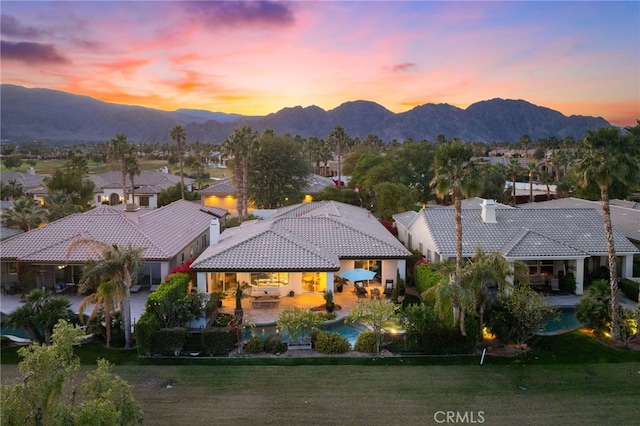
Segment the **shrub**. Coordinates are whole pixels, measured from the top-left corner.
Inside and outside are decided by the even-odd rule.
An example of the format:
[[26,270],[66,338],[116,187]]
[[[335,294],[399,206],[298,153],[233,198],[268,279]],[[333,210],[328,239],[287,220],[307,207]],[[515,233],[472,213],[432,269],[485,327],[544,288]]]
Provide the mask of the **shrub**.
[[155,335],[155,344],[158,352],[162,355],[173,355],[178,356],[184,346],[186,339],[186,328],[182,327],[174,327],[172,328],[164,328],[157,331]]
[[258,354],[263,352],[264,350],[264,344],[261,338],[256,336],[255,336],[251,338],[245,344],[243,349],[245,353],[254,354]]
[[350,345],[347,339],[339,333],[321,331],[316,335],[315,350],[318,352],[325,354],[340,354],[348,352],[350,349]]
[[359,334],[356,342],[354,348],[355,351],[370,353],[377,353],[376,346],[377,345],[376,338],[376,333],[373,331],[366,331]]
[[628,279],[624,279],[619,282],[619,288],[622,293],[629,299],[635,302],[638,301],[638,296],[640,289],[640,283]]
[[268,353],[274,354],[286,352],[287,348],[287,344],[283,342],[280,336],[275,334],[273,334],[268,336],[264,343],[264,351]]
[[561,291],[571,293],[575,293],[577,286],[575,276],[571,273],[567,273],[569,274],[559,276],[559,287]]
[[611,319],[610,305],[611,297],[611,290],[609,282],[605,280],[597,280],[592,282],[588,289],[585,292],[581,300],[576,306],[576,318],[580,321],[585,323],[592,328],[597,335],[602,335],[609,330]]
[[205,354],[211,356],[228,356],[229,352],[235,348],[237,343],[237,338],[234,330],[227,327],[217,327],[215,328],[205,328],[202,332],[202,346]]
[[152,315],[151,313],[145,312],[139,319],[135,325],[135,333],[138,355],[141,356],[147,356],[152,354],[154,349],[154,335],[159,328],[160,324],[156,316]]
[[462,336],[459,330],[440,323],[436,323],[420,336],[418,342],[420,351],[426,354],[431,355],[468,354],[474,352],[478,339],[478,324],[476,318],[469,315],[465,317],[465,325],[467,332],[467,336]]
[[327,312],[332,313],[334,310],[335,305],[334,302],[334,296],[333,292],[334,291],[328,290],[324,292],[325,305]]
[[437,285],[441,279],[441,274],[437,272],[435,264],[422,263],[417,265],[416,264],[415,283],[419,293],[421,294],[428,289]]

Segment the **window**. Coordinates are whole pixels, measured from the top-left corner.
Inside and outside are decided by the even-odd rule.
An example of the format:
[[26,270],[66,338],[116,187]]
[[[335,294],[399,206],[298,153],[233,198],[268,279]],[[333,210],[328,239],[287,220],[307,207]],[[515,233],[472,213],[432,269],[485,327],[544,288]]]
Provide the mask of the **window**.
[[280,287],[288,285],[289,273],[283,272],[270,273],[251,273],[251,284],[255,286],[262,287]]
[[150,203],[149,198],[149,196],[139,196],[139,203],[141,207],[149,207]]

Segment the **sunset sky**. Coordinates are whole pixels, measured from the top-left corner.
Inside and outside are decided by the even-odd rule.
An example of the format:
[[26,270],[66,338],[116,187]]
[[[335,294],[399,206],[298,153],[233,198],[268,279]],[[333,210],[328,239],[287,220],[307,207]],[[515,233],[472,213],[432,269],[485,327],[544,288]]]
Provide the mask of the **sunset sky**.
[[374,101],[396,113],[427,103],[446,103],[462,108],[479,101],[494,98],[521,99],[568,114],[600,116],[616,125],[632,125],[640,116],[640,2],[528,2],[332,1],[264,2],[147,1],[41,2],[1,1],[1,83],[55,89],[94,97],[105,101],[168,110],[192,108],[248,115],[266,115],[286,107],[316,105],[328,111],[350,100]]

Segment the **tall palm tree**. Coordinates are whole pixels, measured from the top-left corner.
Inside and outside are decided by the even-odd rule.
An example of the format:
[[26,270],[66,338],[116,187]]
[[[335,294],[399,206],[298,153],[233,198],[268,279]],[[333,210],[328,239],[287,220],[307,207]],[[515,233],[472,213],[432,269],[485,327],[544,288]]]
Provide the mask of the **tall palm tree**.
[[121,182],[123,198],[126,203],[126,156],[130,153],[131,149],[128,143],[127,134],[116,134],[116,136],[110,140],[109,145],[109,156],[112,158],[117,160],[120,164],[121,178]]
[[537,165],[535,161],[532,161],[528,163],[527,168],[529,180],[529,203],[531,203],[534,201],[533,192],[533,177],[535,172],[536,174],[537,170]]
[[[458,141],[439,146],[436,152],[433,164],[434,176],[431,183],[439,197],[450,195],[454,198],[454,212],[456,259],[456,270],[451,285],[459,287],[462,274],[462,263],[463,259],[462,246],[462,221],[461,202],[463,198],[475,196],[480,193],[482,188],[476,164],[472,161],[473,153],[473,147]],[[454,322],[459,323],[461,333],[466,336],[464,320],[465,309],[460,300],[455,297],[452,302],[455,311],[459,312],[459,316],[454,313]],[[458,292],[454,291],[454,296]]]
[[243,126],[233,132],[230,136],[226,138],[222,145],[222,150],[228,155],[234,157],[234,175],[236,183],[237,197],[237,208],[240,221],[244,221],[248,215],[248,190],[249,156],[251,151],[257,143],[258,133],[248,126]]
[[125,168],[126,172],[130,179],[131,183],[131,203],[135,203],[135,176],[139,176],[141,172],[139,163],[137,157],[133,154],[131,154],[126,157],[125,162]]
[[6,226],[11,228],[18,229],[26,232],[32,229],[36,228],[47,220],[47,210],[40,205],[36,200],[26,197],[22,197],[14,202],[13,207],[2,211],[2,219]]
[[516,204],[516,181],[518,176],[522,171],[522,169],[519,162],[517,158],[512,158],[506,168],[506,174],[511,178],[512,182],[512,205],[515,206]]
[[183,160],[183,145],[186,141],[186,131],[183,126],[179,125],[175,125],[170,131],[169,135],[172,141],[176,143],[178,151],[178,156],[180,168],[181,186],[181,194],[182,200],[185,200],[185,187],[184,183]]
[[94,283],[100,283],[111,280],[119,287],[118,291],[121,296],[120,302],[125,330],[125,346],[128,348],[132,346],[132,338],[131,331],[132,327],[130,301],[130,289],[143,263],[142,254],[145,248],[139,247],[134,247],[130,244],[125,247],[115,244],[110,244],[88,237],[78,237],[71,242],[67,250],[67,257],[80,248],[86,247],[88,261],[84,264],[82,277],[79,283],[81,289],[86,289]]
[[346,134],[345,129],[341,126],[336,125],[329,135],[327,139],[328,144],[335,149],[338,160],[338,189],[341,189],[342,183],[341,168],[341,164],[342,150],[348,138]]
[[107,281],[100,284],[95,292],[90,294],[84,298],[79,307],[79,313],[80,321],[84,323],[84,314],[90,304],[94,306],[88,320],[91,321],[101,310],[104,315],[106,335],[106,347],[110,347],[111,331],[111,317],[116,305],[121,299],[123,295],[121,293],[122,288],[111,281]]
[[609,189],[615,184],[631,185],[637,183],[640,173],[638,161],[640,157],[640,142],[638,137],[629,136],[621,137],[619,127],[603,127],[593,131],[589,131],[579,149],[581,160],[576,164],[575,169],[581,186],[586,186],[590,183],[594,182],[599,186],[602,205],[604,226],[606,237],[608,256],[609,277],[611,290],[611,336],[614,341],[620,341],[620,323],[618,307],[618,289],[616,259],[611,218],[609,196]]

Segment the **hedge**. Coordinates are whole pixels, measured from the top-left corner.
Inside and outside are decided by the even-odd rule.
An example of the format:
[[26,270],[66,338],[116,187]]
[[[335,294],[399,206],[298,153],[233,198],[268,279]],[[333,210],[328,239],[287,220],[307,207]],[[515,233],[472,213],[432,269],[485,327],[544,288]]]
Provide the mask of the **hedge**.
[[238,339],[234,330],[228,327],[217,327],[215,328],[206,328],[202,330],[202,346],[204,354],[211,356],[226,356],[238,345]]

